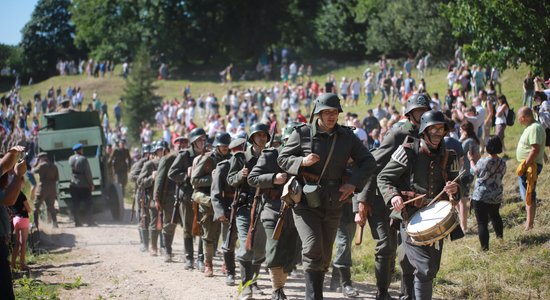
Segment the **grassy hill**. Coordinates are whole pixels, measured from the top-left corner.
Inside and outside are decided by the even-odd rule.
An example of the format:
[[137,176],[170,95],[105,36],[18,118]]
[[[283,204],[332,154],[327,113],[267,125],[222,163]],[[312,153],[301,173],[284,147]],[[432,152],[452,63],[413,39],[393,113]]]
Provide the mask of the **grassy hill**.
[[[446,242],[440,271],[437,278],[436,291],[443,298],[496,299],[550,299],[550,206],[549,171],[546,165],[539,178],[537,191],[540,200],[534,229],[528,232],[523,232],[523,224],[525,220],[525,208],[519,197],[519,191],[515,169],[517,164],[514,151],[523,128],[517,123],[506,131],[507,155],[512,158],[508,160],[505,181],[505,199],[501,210],[505,227],[504,241],[497,241],[491,232],[490,252],[482,252],[479,246],[474,217],[470,216],[469,227],[474,230],[464,238],[455,242]],[[116,73],[105,78],[89,78],[85,76],[76,76],[54,77],[29,87],[23,87],[21,94],[25,100],[31,99],[36,90],[46,94],[47,88],[60,86],[64,91],[68,85],[79,86],[85,91],[85,105],[91,101],[91,94],[95,90],[102,101],[108,101],[110,111],[123,92],[125,81]],[[156,82],[156,93],[166,99],[181,98],[183,88],[190,83],[193,96],[212,91],[220,98],[226,91],[227,87],[211,81],[165,80]],[[365,233],[366,241],[362,246],[354,249],[354,275],[357,280],[367,280],[374,283],[373,251],[375,245],[369,237],[369,233]],[[502,75],[502,89],[512,106],[517,109],[521,106],[522,92],[522,81],[528,69],[524,66],[519,69],[506,71]],[[426,76],[427,88],[430,93],[437,92],[444,96],[446,89],[446,70],[434,69],[432,73]],[[353,77],[360,76],[368,64],[335,66],[331,71],[339,81],[342,76]],[[252,81],[234,83],[230,86],[238,88],[271,86],[274,82]],[[367,107],[361,103],[358,107],[344,108],[364,117]],[[324,82],[328,72],[314,76],[320,82]]]

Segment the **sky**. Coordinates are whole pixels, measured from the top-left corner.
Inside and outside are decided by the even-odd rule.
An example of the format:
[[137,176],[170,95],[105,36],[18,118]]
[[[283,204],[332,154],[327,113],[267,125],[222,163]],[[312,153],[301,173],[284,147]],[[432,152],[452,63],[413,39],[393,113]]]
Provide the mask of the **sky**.
[[38,0],[0,0],[0,44],[17,45],[22,39],[21,31],[24,26],[30,19],[35,6]]

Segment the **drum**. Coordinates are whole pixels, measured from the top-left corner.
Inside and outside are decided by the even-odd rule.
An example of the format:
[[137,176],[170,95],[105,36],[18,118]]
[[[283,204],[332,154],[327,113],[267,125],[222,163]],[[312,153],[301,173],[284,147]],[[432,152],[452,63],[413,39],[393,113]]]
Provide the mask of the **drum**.
[[422,246],[432,244],[444,238],[454,230],[459,223],[458,215],[451,202],[442,200],[425,207],[416,212],[412,217],[406,228],[408,234],[411,238],[413,244]]

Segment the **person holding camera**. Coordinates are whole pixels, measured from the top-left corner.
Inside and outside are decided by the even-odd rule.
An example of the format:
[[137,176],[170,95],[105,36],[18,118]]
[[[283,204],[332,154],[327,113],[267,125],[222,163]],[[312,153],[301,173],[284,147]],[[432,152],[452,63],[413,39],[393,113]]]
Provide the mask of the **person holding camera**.
[[[302,249],[303,263],[306,280],[306,299],[323,299],[323,280],[331,261],[332,255],[332,249],[342,213],[342,205],[354,192],[362,189],[366,180],[372,173],[376,166],[374,158],[353,132],[351,128],[342,126],[337,123],[339,115],[343,111],[338,96],[332,93],[324,93],[317,98],[313,112],[314,120],[311,124],[303,124],[296,127],[289,137],[285,146],[279,154],[277,161],[282,170],[290,175],[297,175],[303,186],[303,199],[294,208],[294,221],[299,235],[302,241]],[[347,180],[343,179],[349,159],[353,159],[353,170]]]

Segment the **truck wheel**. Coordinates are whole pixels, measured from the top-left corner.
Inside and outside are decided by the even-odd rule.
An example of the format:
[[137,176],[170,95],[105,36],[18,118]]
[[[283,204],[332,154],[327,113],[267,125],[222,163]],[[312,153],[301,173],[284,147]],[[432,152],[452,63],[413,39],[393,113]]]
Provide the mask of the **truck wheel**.
[[115,221],[121,221],[123,218],[124,213],[123,202],[122,190],[120,185],[118,184],[112,184],[110,188],[109,189],[109,198],[108,196],[109,205],[112,216]]

